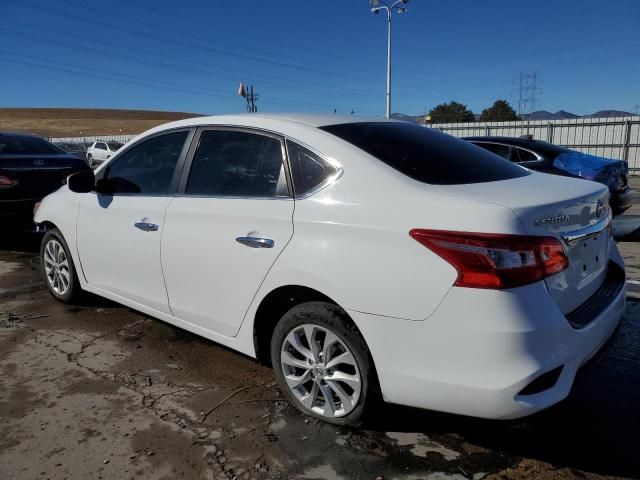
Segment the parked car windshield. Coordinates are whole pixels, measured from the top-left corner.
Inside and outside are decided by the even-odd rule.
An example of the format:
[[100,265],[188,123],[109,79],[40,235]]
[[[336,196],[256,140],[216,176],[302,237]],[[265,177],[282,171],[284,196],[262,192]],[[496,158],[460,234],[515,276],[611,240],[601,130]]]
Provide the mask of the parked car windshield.
[[511,179],[530,175],[529,171],[481,148],[436,130],[405,122],[364,122],[359,123],[339,124],[320,128],[350,143],[413,179],[426,183],[444,185],[479,183]]
[[0,134],[0,155],[7,155],[56,154],[66,153],[62,149],[54,145],[39,137],[26,135],[12,135]]

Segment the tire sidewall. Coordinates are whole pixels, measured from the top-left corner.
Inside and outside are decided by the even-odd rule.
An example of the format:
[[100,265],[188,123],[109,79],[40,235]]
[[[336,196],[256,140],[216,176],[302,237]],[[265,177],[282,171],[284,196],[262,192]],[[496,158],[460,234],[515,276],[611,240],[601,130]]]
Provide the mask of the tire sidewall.
[[[74,262],[69,250],[68,246],[61,233],[58,229],[55,228],[48,231],[44,236],[41,243],[40,253],[42,274],[47,288],[52,296],[56,299],[64,303],[69,303],[77,296],[80,290]],[[52,238],[62,245],[69,264],[70,278],[70,287],[64,295],[61,295],[57,293],[52,289],[46,274],[46,271],[44,263],[44,252],[47,244]]]
[[[306,415],[337,425],[358,425],[371,400],[371,395],[376,379],[369,353],[363,338],[342,309],[335,305],[323,302],[309,302],[298,305],[287,312],[277,324],[272,337],[271,348],[271,359],[276,379],[281,389],[291,404]],[[283,342],[290,331],[302,324],[314,324],[329,330],[339,338],[349,349],[356,360],[362,384],[360,395],[356,407],[348,414],[342,417],[326,417],[304,408],[291,391],[284,377],[280,356]]]

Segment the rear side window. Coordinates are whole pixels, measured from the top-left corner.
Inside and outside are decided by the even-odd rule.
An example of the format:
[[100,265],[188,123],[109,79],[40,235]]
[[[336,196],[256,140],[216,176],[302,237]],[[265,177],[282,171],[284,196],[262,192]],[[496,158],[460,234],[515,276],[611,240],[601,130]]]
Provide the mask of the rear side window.
[[29,155],[34,154],[38,155],[51,154],[58,154],[65,153],[62,149],[52,144],[41,138],[35,136],[21,135],[12,135],[0,134],[0,154],[19,155]]
[[186,188],[186,194],[209,196],[250,197],[272,198],[289,196],[283,160],[282,144],[280,140],[266,135],[241,131],[208,130],[203,132],[193,159]]
[[308,194],[332,178],[338,173],[338,169],[319,156],[308,149],[294,142],[287,140],[287,149],[289,157],[292,177],[294,186],[294,191],[297,198]]
[[429,184],[448,185],[479,183],[503,180],[522,177],[530,174],[527,170],[472,144],[435,130],[404,122],[367,122],[326,126],[322,129],[352,144],[413,179]]

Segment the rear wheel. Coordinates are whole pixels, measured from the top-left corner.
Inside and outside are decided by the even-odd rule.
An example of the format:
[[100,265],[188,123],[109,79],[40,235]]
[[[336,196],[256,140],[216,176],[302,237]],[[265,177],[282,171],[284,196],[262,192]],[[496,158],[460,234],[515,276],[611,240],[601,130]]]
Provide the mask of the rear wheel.
[[281,318],[274,331],[271,348],[271,358],[277,380],[284,393],[295,406],[304,413],[334,424],[356,425],[373,399],[372,389],[377,383],[367,347],[361,335],[343,310],[335,305],[323,302],[309,302],[294,307]]
[[59,230],[54,228],[46,233],[41,244],[41,257],[42,269],[46,284],[52,296],[63,303],[70,303],[78,299],[81,293],[81,290],[73,261],[66,243],[62,235]]

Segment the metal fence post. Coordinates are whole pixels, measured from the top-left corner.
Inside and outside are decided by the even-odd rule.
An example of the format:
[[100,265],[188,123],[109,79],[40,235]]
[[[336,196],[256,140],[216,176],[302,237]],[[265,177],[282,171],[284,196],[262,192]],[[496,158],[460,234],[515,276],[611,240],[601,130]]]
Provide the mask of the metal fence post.
[[553,137],[554,131],[553,124],[550,120],[547,125],[547,140],[549,143],[553,143]]
[[623,155],[623,159],[628,165],[629,151],[630,147],[631,129],[631,124],[630,120],[626,120],[624,123],[625,132],[624,133]]

